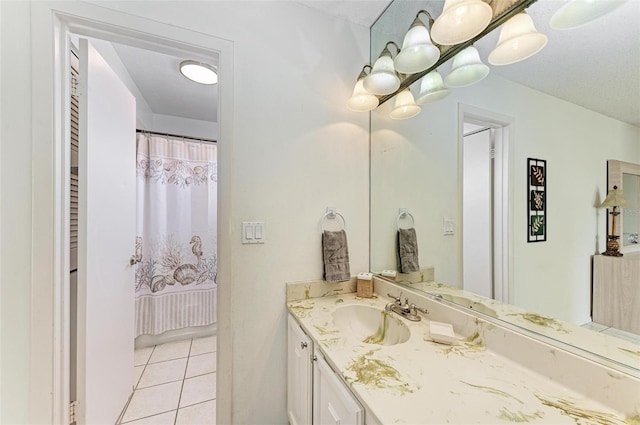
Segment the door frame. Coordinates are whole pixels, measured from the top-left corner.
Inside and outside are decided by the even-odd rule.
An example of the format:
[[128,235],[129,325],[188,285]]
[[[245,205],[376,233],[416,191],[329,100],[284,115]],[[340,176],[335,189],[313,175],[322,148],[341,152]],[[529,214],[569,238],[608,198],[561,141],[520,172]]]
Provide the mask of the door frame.
[[493,232],[494,246],[493,259],[494,279],[493,290],[495,299],[505,303],[511,303],[513,295],[513,268],[512,261],[513,238],[512,234],[513,202],[511,202],[513,189],[512,179],[513,173],[514,118],[509,116],[482,109],[477,107],[460,103],[458,109],[458,221],[460,230],[457,235],[458,251],[458,274],[462,280],[463,272],[463,252],[462,248],[464,227],[463,218],[463,192],[462,187],[463,181],[464,123],[468,122],[480,124],[496,131],[496,135],[495,146],[496,155],[501,157],[501,167],[495,167],[494,172],[496,178],[494,182],[494,227]]
[[70,35],[74,34],[117,42],[164,53],[187,52],[206,56],[215,53],[219,56],[218,72],[220,76],[218,93],[219,129],[218,151],[220,179],[217,196],[226,201],[218,203],[218,231],[219,281],[228,283],[218,289],[218,339],[225,342],[219,345],[217,361],[226,365],[217,375],[218,386],[226,389],[217,400],[217,414],[220,423],[230,422],[231,414],[232,372],[231,313],[231,256],[230,219],[232,212],[233,126],[233,42],[205,34],[86,3],[56,2],[40,2],[31,4],[32,81],[33,199],[33,267],[32,289],[31,316],[30,403],[31,423],[69,423],[70,354],[69,255],[69,167],[70,149],[67,142],[70,132]]

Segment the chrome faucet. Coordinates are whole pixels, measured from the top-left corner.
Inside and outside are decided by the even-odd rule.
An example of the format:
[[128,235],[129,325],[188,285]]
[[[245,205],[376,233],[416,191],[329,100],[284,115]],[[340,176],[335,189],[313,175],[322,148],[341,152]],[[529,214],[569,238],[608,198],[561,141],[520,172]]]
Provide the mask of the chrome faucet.
[[399,296],[396,297],[388,293],[387,295],[395,301],[393,302],[389,302],[385,307],[385,311],[389,312],[393,312],[411,321],[420,321],[421,317],[416,313],[419,311],[425,314],[429,313],[427,309],[425,309],[418,307],[414,304],[408,304],[408,298],[404,298],[406,299],[403,305],[401,300],[402,296],[402,291]]

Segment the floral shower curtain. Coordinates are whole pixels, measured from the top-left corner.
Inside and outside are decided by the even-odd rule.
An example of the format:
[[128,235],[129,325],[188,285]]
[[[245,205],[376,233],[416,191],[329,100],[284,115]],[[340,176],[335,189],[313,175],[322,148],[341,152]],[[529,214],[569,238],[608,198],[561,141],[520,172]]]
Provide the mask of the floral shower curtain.
[[166,331],[192,326],[210,325],[216,322],[217,230],[217,148],[215,144],[194,142],[141,133],[137,136],[137,223],[136,256],[139,262],[136,269],[135,286],[136,336],[143,334],[156,335]]

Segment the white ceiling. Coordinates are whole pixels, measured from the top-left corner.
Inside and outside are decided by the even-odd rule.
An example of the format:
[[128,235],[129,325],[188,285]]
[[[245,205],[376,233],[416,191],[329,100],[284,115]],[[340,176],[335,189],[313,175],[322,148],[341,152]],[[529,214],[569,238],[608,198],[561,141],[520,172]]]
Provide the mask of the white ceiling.
[[[501,67],[490,66],[492,72],[532,88],[617,119],[640,127],[640,0],[631,0],[607,16],[583,27],[567,31],[553,31],[548,24],[550,18],[563,2],[558,0],[540,0],[527,10],[539,30],[549,36],[549,44],[540,53],[520,63]],[[120,45],[113,46],[154,113],[217,122],[217,86],[204,86],[187,80],[177,72],[179,62],[190,57],[180,58]],[[390,0],[297,0],[301,4],[361,25],[369,27],[390,4]],[[393,7],[393,18],[379,21],[376,26],[385,25],[384,31],[394,35],[392,39],[400,45],[405,32],[419,8],[427,9],[436,17],[441,12],[444,0],[399,0]],[[484,61],[496,43],[499,31],[495,31],[476,44]],[[448,64],[439,70],[447,73]]]
[[[217,101],[218,85],[203,85],[189,80],[181,75],[179,71],[179,65],[181,61],[191,59],[201,61],[205,59],[190,56],[178,57],[124,45],[113,43],[113,46],[145,100],[154,113],[206,121],[217,122]],[[217,67],[217,59],[208,59],[206,62]]]

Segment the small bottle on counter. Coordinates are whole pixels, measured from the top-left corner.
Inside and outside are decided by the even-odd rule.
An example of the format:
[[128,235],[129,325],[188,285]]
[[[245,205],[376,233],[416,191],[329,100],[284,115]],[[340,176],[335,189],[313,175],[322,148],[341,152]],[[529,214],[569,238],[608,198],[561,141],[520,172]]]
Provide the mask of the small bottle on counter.
[[372,273],[364,272],[357,275],[357,296],[364,298],[369,298],[373,297],[373,286]]

